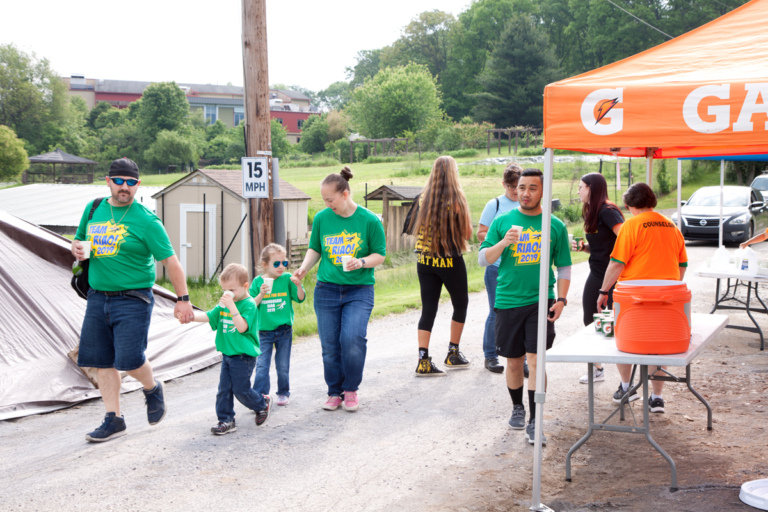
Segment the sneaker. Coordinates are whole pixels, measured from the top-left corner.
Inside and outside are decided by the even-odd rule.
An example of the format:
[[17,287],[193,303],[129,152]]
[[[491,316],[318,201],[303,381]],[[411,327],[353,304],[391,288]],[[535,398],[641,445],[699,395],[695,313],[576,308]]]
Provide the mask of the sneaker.
[[105,416],[103,423],[95,430],[85,435],[86,440],[92,442],[104,442],[125,435],[126,425],[123,416],[118,416],[113,412],[108,412]]
[[[605,380],[604,368],[599,369],[595,366],[593,366],[593,382],[600,382]],[[588,373],[579,378],[579,382],[583,384],[588,384],[589,377]]]
[[232,422],[218,422],[215,426],[211,428],[211,433],[218,435],[223,435],[228,433],[235,432],[237,429],[234,419]]
[[529,376],[529,368],[527,363],[527,359],[525,360],[524,361],[524,366],[523,368],[524,378],[528,378]]
[[339,396],[328,396],[327,400],[322,407],[324,410],[333,411],[339,408],[342,403],[342,398]]
[[458,349],[449,349],[448,353],[444,362],[445,366],[449,369],[464,369],[469,367],[470,363],[463,355]]
[[425,377],[444,376],[447,374],[438,368],[432,361],[432,357],[425,357],[427,358],[420,359],[415,373],[417,377]]
[[663,398],[655,398],[649,397],[649,408],[650,412],[657,413],[664,413],[665,411],[664,406],[664,402]]
[[[526,427],[526,436],[529,444],[535,444],[535,419],[534,421],[530,421]],[[542,431],[541,441],[543,447],[546,445],[546,438]]]
[[[617,391],[613,395],[613,401],[617,403],[621,402],[623,397],[628,393],[623,390],[621,383],[620,383]],[[627,402],[631,402],[639,399],[640,397],[635,389],[628,397]]]
[[164,417],[166,413],[166,408],[164,400],[164,386],[162,382],[156,380],[156,387],[149,391],[143,390],[145,397],[145,401],[147,408],[147,415],[149,424],[154,425],[160,422]]
[[492,358],[488,359],[485,359],[485,368],[494,373],[503,373],[504,368],[499,362],[498,358]]
[[271,397],[268,395],[263,395],[266,403],[266,408],[256,412],[256,416],[255,421],[256,425],[259,426],[263,425],[267,420],[269,416],[271,408]]
[[525,409],[523,405],[514,405],[512,415],[509,421],[509,426],[513,429],[517,430],[521,430],[525,428]]
[[353,412],[357,411],[359,407],[359,402],[358,397],[356,391],[345,391],[344,393],[343,408],[348,412]]
[[289,402],[289,396],[281,395],[277,395],[276,405],[281,406],[286,406]]

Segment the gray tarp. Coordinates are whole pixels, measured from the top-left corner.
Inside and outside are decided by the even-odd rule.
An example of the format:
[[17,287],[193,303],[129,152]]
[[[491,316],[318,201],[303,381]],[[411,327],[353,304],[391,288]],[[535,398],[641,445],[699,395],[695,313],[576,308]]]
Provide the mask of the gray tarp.
[[[87,399],[99,397],[100,393],[80,369],[66,355],[77,346],[86,304],[70,287],[72,257],[69,251],[70,242],[60,236],[0,211],[0,420],[40,413],[67,407]],[[155,303],[149,335],[147,356],[152,363],[157,378],[164,381],[202,369],[217,363],[221,358],[214,345],[215,336],[208,325],[202,323],[182,325],[173,317],[175,294],[155,285]],[[136,389],[141,385],[129,377],[123,379],[122,393]]]

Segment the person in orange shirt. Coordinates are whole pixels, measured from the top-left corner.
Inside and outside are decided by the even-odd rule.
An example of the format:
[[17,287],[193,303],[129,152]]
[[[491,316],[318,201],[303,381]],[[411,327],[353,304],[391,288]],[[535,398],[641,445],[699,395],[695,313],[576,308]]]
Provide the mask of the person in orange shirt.
[[[608,303],[608,292],[616,281],[639,280],[665,280],[682,281],[687,267],[688,260],[683,235],[672,221],[663,215],[653,210],[657,203],[656,197],[650,186],[644,183],[636,183],[630,187],[623,196],[623,200],[633,217],[625,222],[618,234],[597,300],[597,305],[600,310]],[[631,364],[617,364],[622,381],[613,396],[614,402],[620,402],[628,392],[631,373]],[[662,395],[663,381],[652,381],[653,391],[648,405],[651,412],[664,413],[664,403]],[[626,401],[633,401],[640,398],[636,391],[630,394]]]

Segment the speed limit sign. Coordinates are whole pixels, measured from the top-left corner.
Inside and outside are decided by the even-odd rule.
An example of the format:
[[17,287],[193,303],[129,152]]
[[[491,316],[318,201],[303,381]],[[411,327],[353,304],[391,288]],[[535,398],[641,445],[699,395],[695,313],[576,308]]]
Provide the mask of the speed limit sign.
[[243,182],[243,198],[269,198],[268,187],[268,159],[265,157],[245,157],[241,159]]

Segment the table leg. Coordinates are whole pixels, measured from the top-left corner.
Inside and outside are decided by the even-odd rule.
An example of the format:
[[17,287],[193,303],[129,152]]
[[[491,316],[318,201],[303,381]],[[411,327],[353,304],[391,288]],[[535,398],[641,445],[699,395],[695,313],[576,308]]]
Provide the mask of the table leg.
[[571,448],[567,454],[566,461],[566,481],[571,482],[571,455],[586,442],[591,436],[593,432],[594,418],[594,398],[593,363],[588,363],[588,405],[589,425],[587,433]]
[[697,391],[692,388],[691,383],[691,375],[690,364],[686,366],[686,383],[688,388],[691,392],[698,400],[704,404],[707,410],[707,430],[713,430],[712,421],[712,409],[708,403]]
[[719,295],[720,287],[720,278],[716,278],[716,299],[712,309],[709,314],[713,314],[717,309],[717,306],[719,302],[720,298],[720,293]]
[[641,378],[643,385],[643,418],[645,435],[647,440],[667,461],[670,465],[671,469],[671,491],[674,492],[678,490],[677,483],[677,476],[675,463],[672,459],[652,438],[650,434],[649,423],[649,409],[648,400],[649,396],[648,389],[648,365],[641,365]]
[[751,282],[748,282],[748,288],[746,304],[746,312],[748,316],[754,325],[760,337],[761,346],[761,350],[763,350],[764,344],[764,337],[759,325],[755,319],[752,315],[750,309],[750,303],[752,287],[753,286]]

